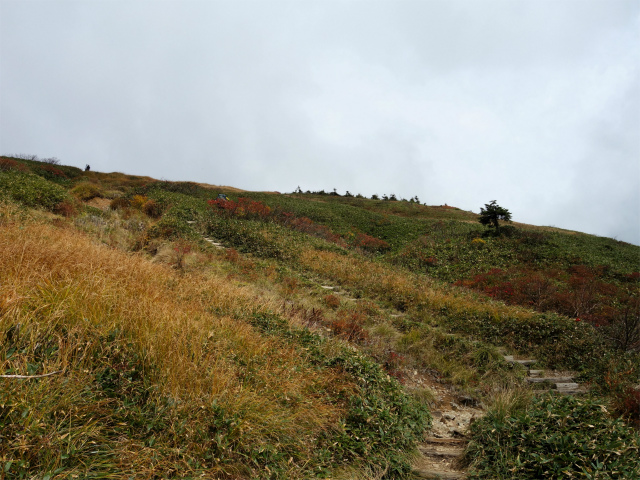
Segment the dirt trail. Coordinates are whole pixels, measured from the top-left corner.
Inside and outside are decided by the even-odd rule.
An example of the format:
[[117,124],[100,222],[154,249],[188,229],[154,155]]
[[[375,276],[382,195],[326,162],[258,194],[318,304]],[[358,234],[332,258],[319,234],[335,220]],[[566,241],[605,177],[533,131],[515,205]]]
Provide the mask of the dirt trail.
[[[406,383],[408,388],[428,387],[433,391],[436,397],[432,408],[433,424],[428,436],[418,447],[420,455],[413,463],[413,473],[420,479],[462,480],[468,478],[462,461],[465,449],[469,441],[468,435],[470,425],[477,419],[484,415],[484,409],[471,398],[456,393],[452,386],[442,383],[434,376],[420,376],[415,371],[413,377]],[[531,369],[537,362],[532,359],[516,359],[512,356],[504,356],[506,362],[519,364],[527,370],[526,381],[540,393],[552,389],[558,394],[573,395],[585,393],[587,388],[574,382],[572,372],[545,371]],[[544,388],[537,390],[536,386]]]
[[466,478],[466,473],[461,461],[468,441],[467,435],[470,424],[484,414],[484,410],[470,397],[456,393],[452,386],[442,382],[434,376],[426,375],[419,375],[415,372],[405,383],[408,389],[426,387],[432,391],[435,397],[431,411],[433,418],[433,426],[424,441],[418,445],[419,456],[413,463],[413,472],[418,478],[435,479],[461,480]]

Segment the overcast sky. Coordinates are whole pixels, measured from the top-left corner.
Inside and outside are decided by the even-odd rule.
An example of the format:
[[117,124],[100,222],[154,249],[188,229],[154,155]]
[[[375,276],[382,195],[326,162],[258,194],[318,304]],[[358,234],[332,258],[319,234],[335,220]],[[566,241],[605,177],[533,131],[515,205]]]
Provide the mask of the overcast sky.
[[448,204],[476,212],[492,199],[512,211],[514,221],[567,228],[640,244],[640,1],[601,0],[247,1],[68,1],[0,0],[0,153],[57,157],[65,164],[174,180],[190,180],[254,190],[317,190],[414,197],[430,205]]

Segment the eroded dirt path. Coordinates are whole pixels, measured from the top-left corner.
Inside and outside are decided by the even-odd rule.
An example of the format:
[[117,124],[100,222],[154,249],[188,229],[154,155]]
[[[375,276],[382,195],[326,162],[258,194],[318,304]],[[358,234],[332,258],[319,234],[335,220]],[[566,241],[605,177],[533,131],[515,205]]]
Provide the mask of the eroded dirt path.
[[484,415],[484,410],[474,399],[456,392],[454,387],[440,381],[437,377],[428,375],[419,375],[415,372],[405,383],[408,389],[421,388],[429,388],[434,395],[431,411],[433,418],[432,427],[422,443],[418,445],[419,456],[413,463],[413,472],[418,478],[460,480],[466,478],[466,472],[461,461],[468,441],[468,434],[469,426],[477,419]]

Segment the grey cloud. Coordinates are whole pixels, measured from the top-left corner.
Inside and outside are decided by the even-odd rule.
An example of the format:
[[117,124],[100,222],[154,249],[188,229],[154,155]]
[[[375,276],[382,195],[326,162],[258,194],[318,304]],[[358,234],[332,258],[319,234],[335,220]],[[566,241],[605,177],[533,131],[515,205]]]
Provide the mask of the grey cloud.
[[475,211],[494,197],[512,211],[516,220],[578,229],[640,244],[638,119],[640,6],[634,1],[400,1],[366,2],[223,1],[157,2],[7,1],[0,1],[0,153],[29,152],[104,171],[120,171],[176,180],[195,180],[259,190],[336,189],[365,195],[390,193]]

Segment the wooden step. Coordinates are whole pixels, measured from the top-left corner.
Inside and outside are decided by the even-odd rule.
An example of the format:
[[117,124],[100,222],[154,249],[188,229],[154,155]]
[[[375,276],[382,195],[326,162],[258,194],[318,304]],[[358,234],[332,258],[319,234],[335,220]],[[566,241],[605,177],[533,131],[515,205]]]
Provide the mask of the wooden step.
[[579,384],[575,383],[556,383],[556,390],[560,393],[568,394],[583,393],[585,392],[585,389],[581,388]]
[[502,357],[504,358],[506,362],[511,363],[516,363],[526,367],[528,367],[538,362],[534,359],[528,359],[516,360],[513,355],[506,355]]
[[460,446],[446,445],[441,445],[425,446],[423,445],[418,447],[418,449],[422,454],[426,456],[437,457],[443,457],[456,458],[460,456],[464,453],[464,448]]
[[444,471],[429,469],[414,469],[412,473],[419,478],[423,479],[456,480],[464,480],[467,478],[466,474],[462,472],[450,471]]
[[538,377],[544,373],[544,370],[529,370],[528,374],[529,374],[530,377]]
[[571,377],[527,377],[526,380],[530,383],[542,383],[547,382],[552,384],[563,383],[569,383],[573,382],[573,378]]
[[537,363],[537,360],[533,359],[529,359],[525,360],[516,360],[513,362],[518,363],[526,367],[527,367],[536,363]]
[[429,437],[425,439],[424,443],[429,444],[452,445],[464,446],[469,442],[465,439],[461,438],[445,438]]
[[205,237],[203,237],[204,240],[210,243],[216,247],[222,249],[226,249],[223,245],[217,242],[212,239]]

